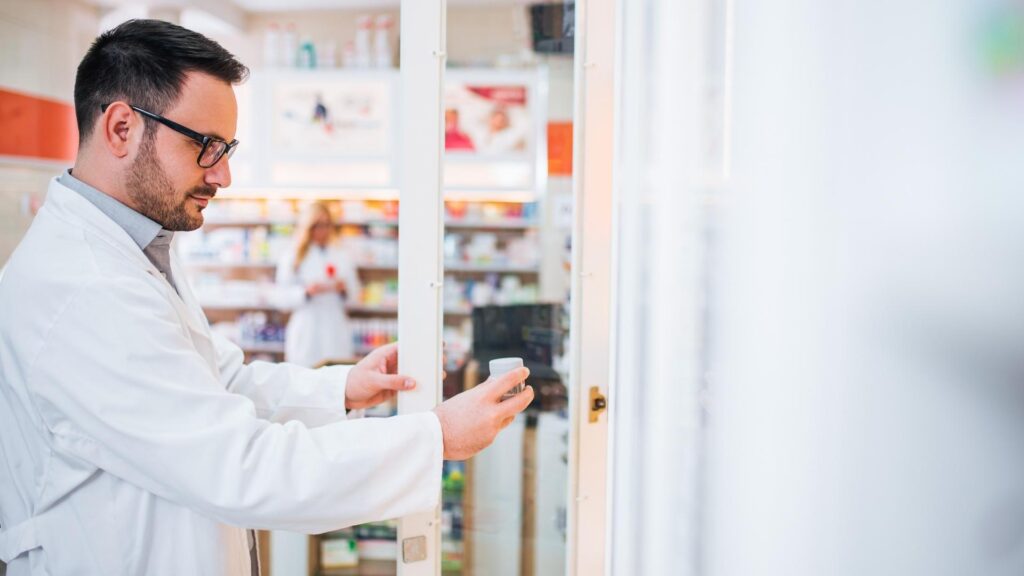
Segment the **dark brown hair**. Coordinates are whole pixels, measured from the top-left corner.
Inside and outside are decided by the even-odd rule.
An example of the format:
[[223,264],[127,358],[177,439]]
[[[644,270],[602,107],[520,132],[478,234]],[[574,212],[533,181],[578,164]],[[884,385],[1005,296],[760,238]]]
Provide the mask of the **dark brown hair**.
[[[230,53],[213,40],[185,28],[161,20],[129,20],[97,37],[77,68],[74,97],[80,145],[88,139],[102,106],[119,100],[160,115],[176,103],[188,72],[200,71],[231,84],[240,83],[248,77],[249,70]],[[147,128],[152,121],[146,118]]]

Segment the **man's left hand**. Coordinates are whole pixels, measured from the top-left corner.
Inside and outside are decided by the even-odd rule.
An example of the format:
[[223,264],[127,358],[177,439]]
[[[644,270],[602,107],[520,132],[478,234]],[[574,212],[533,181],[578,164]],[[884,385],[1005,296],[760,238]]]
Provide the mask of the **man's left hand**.
[[398,343],[393,343],[375,349],[355,365],[348,373],[345,395],[345,408],[351,410],[371,407],[394,398],[397,391],[407,391],[415,388],[415,382],[410,378],[396,374],[398,362]]

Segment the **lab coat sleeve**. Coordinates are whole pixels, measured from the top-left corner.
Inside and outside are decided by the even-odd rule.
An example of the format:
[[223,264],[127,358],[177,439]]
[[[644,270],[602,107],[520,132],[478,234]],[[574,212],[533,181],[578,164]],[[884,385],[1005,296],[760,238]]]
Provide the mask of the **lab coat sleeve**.
[[259,417],[277,422],[299,420],[309,427],[315,427],[345,419],[345,387],[350,366],[331,366],[315,370],[286,363],[273,363],[258,361],[245,364],[242,350],[224,336],[214,333],[213,338],[219,365],[220,378],[225,388],[230,392],[246,396],[252,401]]
[[433,413],[343,421],[312,428],[297,420],[278,423],[259,418],[253,401],[243,395],[228,393],[184,330],[174,310],[158,291],[139,279],[106,278],[81,287],[49,331],[45,345],[29,369],[29,387],[42,420],[50,432],[54,450],[76,457],[157,495],[234,526],[317,533],[378,519],[393,518],[436,507],[439,497],[443,448],[439,422]]

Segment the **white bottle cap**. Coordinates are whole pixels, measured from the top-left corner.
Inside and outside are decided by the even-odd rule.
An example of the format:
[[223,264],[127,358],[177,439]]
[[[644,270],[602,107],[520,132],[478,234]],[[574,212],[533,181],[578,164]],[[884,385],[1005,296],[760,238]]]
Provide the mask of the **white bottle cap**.
[[491,377],[495,378],[517,369],[525,366],[522,358],[514,357],[510,357],[508,358],[500,358],[494,359],[489,362],[489,369]]

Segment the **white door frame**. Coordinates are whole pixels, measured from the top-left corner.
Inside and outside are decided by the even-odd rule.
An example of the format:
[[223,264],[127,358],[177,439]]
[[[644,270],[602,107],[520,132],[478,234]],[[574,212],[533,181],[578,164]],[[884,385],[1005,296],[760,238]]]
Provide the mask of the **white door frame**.
[[569,530],[566,573],[571,576],[606,574],[609,498],[608,419],[611,413],[601,414],[595,423],[590,422],[591,388],[596,387],[608,399],[613,372],[611,339],[613,294],[611,289],[613,266],[612,254],[615,63],[615,0],[578,0],[576,4],[574,148],[574,227],[573,231],[570,402],[571,421],[570,450]]
[[[571,413],[567,572],[568,576],[606,574],[608,518],[608,415],[603,413],[595,423],[589,422],[591,386],[607,397],[611,383],[612,257],[612,177],[615,77],[615,0],[578,0],[576,6],[575,104],[574,123],[574,205],[570,399]],[[418,380],[418,390],[399,394],[399,414],[429,410],[441,401],[442,338],[443,206],[443,131],[442,116],[445,55],[446,0],[401,0],[401,158],[402,167],[399,254],[399,339],[402,345],[399,370]],[[398,575],[402,576],[440,576],[440,509],[399,519]],[[425,560],[404,562],[404,547],[419,537],[427,550]]]
[[[418,383],[417,390],[399,393],[398,414],[405,414],[430,410],[440,403],[442,395],[442,359],[443,199],[443,128],[442,117],[445,50],[446,0],[401,0],[400,124],[403,128],[400,138],[401,180],[400,184],[399,241],[399,372],[413,377]],[[397,572],[399,576],[441,576],[440,505],[433,510],[399,519]],[[423,551],[422,557],[412,560],[408,554]]]

